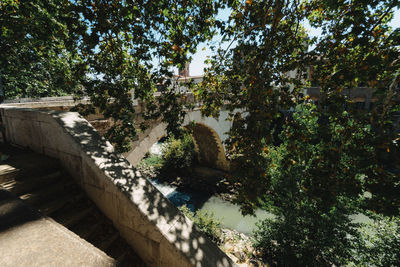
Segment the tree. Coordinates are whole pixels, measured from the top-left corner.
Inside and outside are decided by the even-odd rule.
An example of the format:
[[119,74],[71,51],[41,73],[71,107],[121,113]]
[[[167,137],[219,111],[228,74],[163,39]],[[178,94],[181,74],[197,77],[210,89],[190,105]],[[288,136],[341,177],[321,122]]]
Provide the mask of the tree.
[[79,79],[75,79],[74,74],[82,59],[78,54],[74,35],[68,30],[68,25],[74,25],[78,28],[80,24],[79,17],[70,12],[71,4],[64,1],[23,1],[5,0],[0,3],[0,23],[1,27],[0,50],[0,73],[6,98],[56,96],[74,93],[79,86]]
[[[89,95],[92,104],[87,111],[96,109],[115,121],[107,136],[121,150],[126,150],[138,130],[146,128],[148,120],[160,118],[168,124],[168,130],[173,133],[184,119],[186,102],[176,90],[166,90],[157,101],[153,96],[157,84],[170,83],[172,77],[171,66],[182,67],[200,42],[208,40],[218,31],[228,49],[216,49],[202,86],[195,93],[202,102],[204,115],[217,115],[223,105],[229,110],[232,126],[226,146],[233,165],[232,180],[238,187],[236,202],[241,204],[244,213],[252,213],[256,207],[262,207],[275,213],[277,219],[263,227],[277,242],[265,242],[264,252],[276,263],[341,264],[349,254],[350,236],[357,238],[352,222],[345,218],[358,207],[388,214],[399,214],[399,176],[393,165],[393,158],[398,161],[399,141],[394,122],[396,113],[399,109],[396,87],[399,81],[399,60],[400,30],[388,27],[394,8],[399,7],[399,1],[324,1],[318,0],[290,1],[276,0],[262,1],[212,0],[104,1],[99,0],[59,1],[55,0],[30,2],[7,0],[1,3],[0,20],[2,28],[0,46],[1,75],[7,97],[38,96],[76,92],[77,96]],[[344,93],[360,83],[375,88],[375,104],[372,110],[358,110]],[[310,67],[320,86],[319,104],[315,107],[302,94],[309,83],[307,77]],[[145,121],[140,125],[135,125],[135,113],[130,95],[131,90],[146,110]],[[320,38],[309,38],[301,24],[307,19],[312,26],[323,29]],[[220,7],[231,12],[227,22],[215,18]],[[372,194],[370,198],[361,197],[368,191]],[[159,62],[154,66],[152,58],[158,58]],[[283,156],[274,157],[279,150]]]
[[[0,63],[2,79],[7,98],[50,96],[75,93],[77,97],[89,96],[93,106],[86,106],[82,112],[94,112],[95,109],[114,121],[113,127],[109,130],[107,136],[116,146],[119,151],[127,150],[132,139],[136,137],[137,128],[143,129],[147,127],[146,121],[139,125],[135,125],[135,113],[132,103],[131,92],[142,103],[148,113],[145,119],[161,118],[168,123],[168,131],[176,130],[184,115],[183,102],[175,90],[166,90],[155,102],[154,93],[158,83],[170,85],[173,74],[170,70],[172,66],[182,67],[189,59],[189,54],[194,52],[198,43],[208,39],[213,35],[211,26],[219,4],[210,0],[148,1],[104,1],[96,0],[64,1],[56,0],[28,2],[24,1],[8,0],[2,2],[0,15],[2,30]],[[158,64],[153,64],[153,58],[158,58]]]
[[[359,208],[369,209],[391,215],[398,215],[400,202],[399,195],[400,178],[393,164],[400,154],[395,114],[399,110],[398,93],[394,90],[399,81],[399,31],[390,29],[388,25],[394,8],[400,6],[398,1],[279,1],[225,1],[232,12],[227,23],[219,22],[222,40],[234,44],[234,48],[219,49],[210,61],[211,65],[197,94],[204,101],[203,112],[208,115],[217,115],[222,105],[229,109],[232,126],[227,143],[233,169],[232,180],[238,187],[236,202],[241,205],[243,213],[252,213],[256,207],[262,207],[276,214],[276,219],[262,224],[258,240],[268,260],[279,265],[319,265],[344,264],[351,254],[351,249],[358,237],[355,224],[347,217]],[[351,90],[361,83],[374,87],[376,100],[372,111],[356,109],[351,98],[342,93]],[[312,65],[314,78],[320,83],[320,97],[318,106],[313,106],[306,97],[301,96],[305,88],[311,84],[307,80],[308,70]],[[307,38],[301,25],[307,19],[311,25],[322,29],[322,34],[317,38]],[[283,152],[279,158],[273,158],[277,150]],[[370,198],[363,197],[366,191],[372,193]],[[276,140],[275,131],[280,131],[280,139]],[[283,131],[276,123],[283,122]],[[282,111],[288,111],[286,115],[282,119]]]

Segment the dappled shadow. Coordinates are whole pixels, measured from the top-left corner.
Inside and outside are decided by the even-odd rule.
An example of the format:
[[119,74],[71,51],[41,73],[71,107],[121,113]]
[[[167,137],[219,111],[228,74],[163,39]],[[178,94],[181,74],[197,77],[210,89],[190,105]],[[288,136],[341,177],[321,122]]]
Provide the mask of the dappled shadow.
[[[225,150],[220,137],[214,129],[204,123],[190,121],[188,116],[183,126],[191,130],[191,135],[193,139],[200,163],[206,166],[225,171],[229,171],[229,162],[226,157]],[[149,128],[138,134],[138,139],[132,143],[132,149],[124,155],[132,165],[136,166],[149,150],[151,146],[167,135],[166,128],[166,124],[159,120],[149,122]]]
[[[32,209],[21,200],[0,185],[0,231],[4,231],[11,228],[33,221],[40,219],[42,216],[36,211]],[[40,161],[40,155],[39,160],[34,162],[29,160],[32,152],[28,150],[24,150],[1,144],[0,145],[0,150],[3,155],[7,155],[9,158],[4,162],[0,162],[1,173],[0,174],[0,182],[5,182],[9,179],[8,176],[12,176],[17,182],[22,175],[26,175],[23,168],[28,167],[36,166],[39,172],[45,165],[57,162],[57,160],[51,161]],[[18,170],[18,175],[14,174]]]
[[[51,218],[121,263],[125,267],[127,262],[131,266],[144,266],[143,262],[126,242],[120,236],[110,220],[103,215],[85,195],[82,190],[65,172],[60,165],[60,161],[28,150],[24,150],[8,145],[0,145],[0,153],[5,153],[10,157],[4,162],[0,162],[0,186],[4,187],[4,192],[0,191],[0,227],[2,232],[2,227],[13,228],[39,218]],[[42,216],[32,218],[30,207],[34,208],[34,213]],[[15,195],[14,199],[3,199],[10,193]],[[20,228],[15,233],[20,233],[26,228]],[[42,242],[39,238],[38,243]]]
[[159,121],[152,121],[149,126],[149,128],[142,132],[138,133],[138,140],[132,142],[132,149],[128,152],[124,154],[124,155],[131,164],[135,166],[140,162],[151,147],[154,144],[167,135],[166,124]]
[[13,228],[25,224],[25,223],[37,220],[41,218],[41,215],[37,212],[33,210],[22,201],[6,190],[0,187],[0,233],[10,228]]
[[[134,203],[141,213],[141,217],[157,226],[161,233],[161,237],[156,234],[153,237],[148,228],[143,228],[140,224],[143,222],[132,222],[135,231],[146,238],[157,242],[159,247],[158,251],[163,253],[158,260],[162,263],[178,263],[183,264],[176,255],[166,255],[166,251],[172,252],[178,249],[194,266],[231,266],[235,265],[218,247],[197,230],[193,223],[187,218],[146,179],[142,177],[130,163],[123,157],[115,153],[113,147],[103,138],[99,134],[86,120],[74,113],[50,112],[57,121],[75,140],[79,144],[84,154],[92,160],[107,176],[108,181],[104,182],[113,184],[121,192]],[[133,246],[136,250],[140,249],[140,241]],[[123,212],[127,212],[124,207],[116,207]],[[163,241],[165,238],[168,242]]]

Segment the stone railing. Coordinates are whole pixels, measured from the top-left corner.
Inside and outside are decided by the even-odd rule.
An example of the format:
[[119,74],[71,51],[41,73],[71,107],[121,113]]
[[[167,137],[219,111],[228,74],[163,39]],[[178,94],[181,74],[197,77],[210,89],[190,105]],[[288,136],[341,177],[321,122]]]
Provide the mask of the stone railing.
[[73,176],[79,184],[107,217],[111,219],[116,227],[133,248],[149,266],[235,266],[231,259],[219,249],[217,245],[208,240],[202,233],[198,231],[191,221],[186,217],[155,188],[145,179],[139,175],[124,157],[116,154],[112,146],[82,117],[78,114],[73,112],[43,111],[6,106],[0,106],[0,111],[8,142],[23,147],[28,147],[37,152],[59,159],[64,166]]

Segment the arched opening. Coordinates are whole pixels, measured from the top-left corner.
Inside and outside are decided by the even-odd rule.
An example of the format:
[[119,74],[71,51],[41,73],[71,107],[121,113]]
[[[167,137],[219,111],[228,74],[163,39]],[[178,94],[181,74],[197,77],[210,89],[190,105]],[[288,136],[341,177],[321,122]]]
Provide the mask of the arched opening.
[[226,171],[229,171],[229,163],[225,155],[225,151],[219,136],[212,128],[206,125],[200,123],[196,123],[193,128],[192,136],[194,141],[199,158],[199,163],[210,167]]
[[138,140],[132,143],[132,150],[124,154],[127,160],[135,167],[142,159],[152,146],[154,144],[158,142],[162,137],[166,136],[166,124],[161,122],[156,122],[154,125],[142,133],[139,133]]
[[[201,123],[196,123],[193,128],[192,136],[198,155],[200,164],[213,168],[225,171],[229,171],[229,162],[226,158],[225,151],[219,136],[211,127]],[[124,155],[132,165],[136,166],[144,156],[148,152],[152,145],[159,141],[162,137],[166,136],[165,123],[158,123],[149,128],[149,129],[140,135],[137,141],[133,142],[132,146],[132,150]]]

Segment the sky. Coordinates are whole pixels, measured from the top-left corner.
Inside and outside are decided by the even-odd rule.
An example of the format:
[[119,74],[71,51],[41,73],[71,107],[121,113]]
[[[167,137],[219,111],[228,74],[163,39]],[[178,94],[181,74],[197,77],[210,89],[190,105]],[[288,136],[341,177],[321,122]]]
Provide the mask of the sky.
[[[196,54],[195,54],[191,57],[193,57],[192,61],[190,65],[190,75],[193,76],[203,75],[203,70],[205,67],[204,61],[206,60],[207,56],[211,56],[211,51],[207,46],[206,44],[201,44],[198,49]],[[394,18],[392,20],[390,24],[393,28],[400,28],[400,10],[396,10],[394,14]],[[311,36],[318,36],[321,32],[319,29],[313,28],[308,25],[304,25],[309,32]],[[226,16],[230,15],[226,12],[220,15],[221,16]],[[216,36],[213,41],[219,41],[217,40],[221,37]]]

